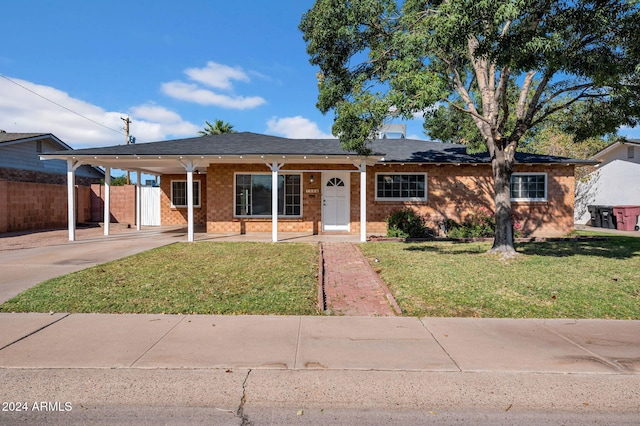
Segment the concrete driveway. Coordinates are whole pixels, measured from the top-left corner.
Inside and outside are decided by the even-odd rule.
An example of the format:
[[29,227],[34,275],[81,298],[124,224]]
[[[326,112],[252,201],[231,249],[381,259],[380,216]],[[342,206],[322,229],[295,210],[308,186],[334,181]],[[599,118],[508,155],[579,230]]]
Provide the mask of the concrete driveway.
[[0,305],[25,290],[43,281],[92,266],[111,261],[175,242],[186,241],[186,235],[181,228],[151,227],[139,231],[128,229],[117,230],[114,234],[107,236],[101,235],[102,228],[79,229],[77,233],[77,241],[69,242],[67,231],[62,230],[20,235],[4,234],[0,241]]

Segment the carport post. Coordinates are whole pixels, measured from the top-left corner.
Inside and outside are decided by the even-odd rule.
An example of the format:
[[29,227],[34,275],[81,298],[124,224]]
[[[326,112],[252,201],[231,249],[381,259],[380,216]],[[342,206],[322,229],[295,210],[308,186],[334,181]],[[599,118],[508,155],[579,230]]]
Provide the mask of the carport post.
[[139,171],[137,171],[136,184],[136,229],[139,231],[141,228],[141,181],[142,173]]
[[67,172],[68,194],[68,229],[69,241],[75,241],[76,220],[75,209],[76,211],[75,202],[75,170],[81,164],[71,159],[67,159]]
[[107,166],[105,169],[105,183],[104,206],[104,235],[108,237],[110,230],[110,178],[111,178],[110,174],[111,168]]

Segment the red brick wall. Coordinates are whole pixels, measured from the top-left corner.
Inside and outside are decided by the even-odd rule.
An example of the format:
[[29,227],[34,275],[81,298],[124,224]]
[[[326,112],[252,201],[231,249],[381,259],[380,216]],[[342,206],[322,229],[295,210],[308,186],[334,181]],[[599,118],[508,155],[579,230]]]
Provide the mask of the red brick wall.
[[[136,189],[135,185],[124,185],[120,186],[110,186],[110,222],[134,225],[136,224],[135,218],[136,206]],[[104,205],[105,189],[104,185],[93,184],[90,191],[91,205],[90,203],[91,214],[90,212],[91,221],[100,222],[104,222]]]
[[[270,169],[265,165],[256,165],[212,164],[207,171],[207,186],[208,190],[207,205],[207,232],[220,233],[271,232],[272,223],[271,218],[234,218],[235,200],[235,190],[234,173],[240,172],[271,173]],[[316,234],[321,232],[322,186],[321,172],[304,172],[302,176],[302,218],[278,218],[278,232],[307,232]],[[353,170],[353,166],[287,164],[281,171],[310,169],[319,170]],[[359,205],[356,201],[356,216],[359,215]],[[321,192],[315,193],[305,191],[317,189]],[[352,208],[352,232],[354,227],[353,218],[353,205]],[[311,175],[314,175],[314,182],[310,183]],[[354,186],[352,173],[352,188]]]
[[[61,185],[25,182],[14,182],[0,181],[0,232],[8,232],[67,227],[67,185]],[[78,222],[86,221],[89,214],[89,193],[87,187],[76,187],[76,200],[77,210],[76,217]]]
[[[490,165],[467,165],[419,166],[415,165],[395,166],[378,166],[368,169],[367,184],[368,199],[367,214],[368,218],[367,233],[386,234],[385,219],[395,210],[405,207],[411,207],[426,218],[428,226],[439,230],[438,222],[446,218],[460,222],[479,208],[485,208],[494,212],[492,171]],[[546,172],[548,181],[548,198],[546,202],[512,202],[514,214],[521,225],[524,235],[545,236],[562,235],[571,232],[574,228],[573,210],[574,202],[574,166],[516,166],[515,172]],[[402,172],[427,172],[427,203],[375,201],[375,173]]]
[[[378,165],[367,168],[367,233],[386,234],[386,218],[395,210],[408,206],[425,216],[430,227],[438,230],[441,221],[447,218],[460,222],[481,206],[493,212],[493,201],[492,174],[490,165],[441,165]],[[271,172],[266,165],[230,164],[214,164],[209,166],[205,176],[197,176],[193,179],[202,179],[202,207],[194,210],[195,222],[199,224],[206,223],[208,233],[220,233],[271,232],[271,218],[234,218],[235,191],[234,172]],[[513,203],[513,209],[526,235],[543,235],[548,236],[565,234],[573,230],[574,166],[516,166],[516,172],[546,172],[548,176],[548,201],[531,203]],[[427,172],[427,202],[392,202],[375,200],[375,174],[387,172]],[[304,172],[302,178],[303,218],[278,218],[278,231],[283,232],[307,232],[320,233],[322,229],[321,217],[322,201],[322,177],[320,172]],[[322,170],[350,170],[351,201],[350,215],[351,221],[350,232],[356,234],[360,232],[360,174],[351,166],[287,164],[282,171],[307,169]],[[185,175],[164,175],[162,179],[162,224],[187,224],[186,209],[170,209],[170,183],[172,179],[185,180]],[[319,193],[308,193],[309,189],[319,189]],[[314,183],[310,182],[310,175],[314,175]]]
[[[187,219],[188,213],[187,208],[177,208],[171,207],[171,180],[177,180],[186,181],[186,174],[182,175],[162,175],[160,186],[161,190],[161,199],[160,203],[161,213],[161,225],[187,225]],[[201,207],[194,207],[194,223],[200,225],[205,225],[207,213],[206,210],[208,196],[207,191],[207,182],[206,175],[195,174],[193,179],[200,182],[200,193],[201,198],[200,203]]]

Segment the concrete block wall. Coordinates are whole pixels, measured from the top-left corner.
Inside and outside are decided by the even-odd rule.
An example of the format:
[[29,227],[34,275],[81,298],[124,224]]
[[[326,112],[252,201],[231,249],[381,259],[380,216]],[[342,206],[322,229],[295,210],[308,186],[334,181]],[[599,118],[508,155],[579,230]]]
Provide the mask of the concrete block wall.
[[9,182],[0,180],[0,233],[8,232],[9,217],[10,211],[8,203],[8,190]]
[[[67,207],[67,185],[46,184],[40,183],[8,181],[0,181],[0,233],[9,232],[66,227],[68,222]],[[76,216],[78,222],[86,221],[89,211],[89,192],[87,187],[76,187],[76,203],[77,207]]]
[[[132,226],[136,224],[136,219],[135,215],[136,209],[136,189],[135,185],[124,185],[120,186],[110,186],[110,223],[117,223],[126,224]],[[90,197],[91,201],[90,206],[91,214],[90,212],[91,221],[96,222],[104,222],[104,208],[105,186],[98,184],[92,184],[90,190]]]

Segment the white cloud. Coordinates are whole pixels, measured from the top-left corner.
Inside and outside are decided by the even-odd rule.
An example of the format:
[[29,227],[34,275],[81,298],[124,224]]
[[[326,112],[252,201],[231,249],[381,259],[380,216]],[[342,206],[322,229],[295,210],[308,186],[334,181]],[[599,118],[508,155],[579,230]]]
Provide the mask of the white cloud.
[[131,113],[139,119],[143,119],[163,123],[173,123],[181,121],[181,118],[179,114],[164,107],[153,104],[145,104],[130,108]]
[[197,103],[201,105],[212,105],[232,109],[241,109],[239,110],[254,108],[267,102],[261,97],[253,97],[231,96],[219,94],[209,90],[201,88],[195,84],[191,84],[178,81],[173,82],[163,83],[161,87],[162,92],[176,99]]
[[319,128],[317,124],[301,116],[296,116],[294,117],[288,117],[280,118],[274,117],[267,121],[267,133],[273,133],[285,136],[285,137],[295,139],[323,139],[334,138],[333,135],[322,132]]
[[[66,93],[50,86],[39,85],[28,81],[12,78],[12,82],[0,77],[0,128],[8,132],[43,133],[51,133],[74,148],[96,147],[122,144],[126,142],[121,118],[127,116],[127,112],[107,111],[100,107],[73,97]],[[162,107],[151,104],[131,107],[131,133],[136,137],[138,142],[161,140],[171,136],[179,137],[196,136],[199,127],[182,119],[178,114]]]
[[189,68],[185,70],[185,74],[192,80],[214,88],[228,90],[232,89],[232,80],[247,82],[251,81],[250,80],[247,74],[239,67],[233,67],[209,61],[206,67],[202,68]]
[[[188,68],[184,72],[193,83],[181,81],[174,81],[162,83],[161,90],[164,94],[176,99],[208,106],[212,105],[223,108],[243,110],[255,108],[266,103],[264,98],[257,96],[238,96],[233,93],[233,81],[250,82],[249,74],[239,67],[233,67],[209,61],[204,68]],[[220,94],[205,87],[223,90],[229,94]],[[264,76],[248,71],[255,75]]]

